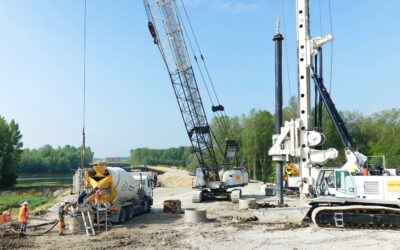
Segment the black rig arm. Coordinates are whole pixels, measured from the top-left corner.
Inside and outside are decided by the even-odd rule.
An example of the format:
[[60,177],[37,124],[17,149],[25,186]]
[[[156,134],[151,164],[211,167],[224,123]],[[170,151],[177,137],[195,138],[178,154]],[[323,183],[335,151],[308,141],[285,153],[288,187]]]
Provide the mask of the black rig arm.
[[313,72],[312,77],[319,93],[331,119],[334,125],[339,136],[344,147],[352,150],[356,150],[356,146],[352,137],[349,133],[345,124],[332,100],[332,99],[325,86],[324,86],[322,78]]

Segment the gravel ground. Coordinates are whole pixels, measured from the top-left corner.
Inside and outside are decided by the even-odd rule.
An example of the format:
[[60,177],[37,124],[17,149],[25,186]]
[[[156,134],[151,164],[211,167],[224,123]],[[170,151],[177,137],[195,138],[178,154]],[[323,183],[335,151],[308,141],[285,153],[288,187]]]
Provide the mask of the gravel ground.
[[[300,225],[284,223],[276,224],[262,223],[258,221],[253,221],[253,215],[251,211],[238,209],[238,204],[233,204],[228,201],[215,201],[198,204],[191,204],[191,187],[163,188],[154,189],[154,205],[151,213],[137,217],[132,220],[121,225],[115,225],[107,232],[100,232],[95,236],[87,237],[86,234],[58,236],[56,229],[45,235],[22,239],[6,233],[7,229],[0,229],[0,249],[100,249],[116,248],[121,249],[252,249],[376,249],[400,249],[398,231],[325,229],[310,225]],[[184,215],[178,215],[164,214],[162,210],[163,201],[168,199],[177,199],[181,200],[183,208],[202,208],[207,209],[209,222],[193,225],[184,224]],[[259,183],[252,183],[243,189],[243,194],[248,197],[265,198],[259,195]]]

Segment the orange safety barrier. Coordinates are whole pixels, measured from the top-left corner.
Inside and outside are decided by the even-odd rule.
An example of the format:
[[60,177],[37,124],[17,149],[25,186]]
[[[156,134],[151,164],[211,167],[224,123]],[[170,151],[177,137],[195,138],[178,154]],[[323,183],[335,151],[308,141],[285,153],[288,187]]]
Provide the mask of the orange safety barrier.
[[2,213],[4,214],[0,214],[0,225],[1,225],[12,220],[11,214],[7,212]]

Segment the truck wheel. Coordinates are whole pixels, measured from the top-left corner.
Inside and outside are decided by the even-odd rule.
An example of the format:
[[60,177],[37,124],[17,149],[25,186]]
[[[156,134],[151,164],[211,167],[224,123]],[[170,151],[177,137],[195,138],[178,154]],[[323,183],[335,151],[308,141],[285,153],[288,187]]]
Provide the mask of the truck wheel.
[[126,207],[126,211],[127,219],[130,220],[133,218],[134,211],[133,210],[133,205],[130,205]]
[[126,209],[122,208],[120,211],[119,219],[119,223],[121,223],[125,222],[126,218]]
[[146,205],[145,209],[145,213],[150,213],[151,211],[151,203],[148,199],[147,202],[144,204]]
[[146,202],[144,201],[143,200],[140,204],[139,210],[139,214],[144,214],[146,205]]

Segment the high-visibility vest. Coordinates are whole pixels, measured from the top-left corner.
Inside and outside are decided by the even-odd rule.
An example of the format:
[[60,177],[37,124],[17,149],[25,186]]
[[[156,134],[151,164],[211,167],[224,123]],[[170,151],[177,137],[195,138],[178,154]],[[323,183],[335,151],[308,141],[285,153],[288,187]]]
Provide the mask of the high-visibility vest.
[[25,223],[27,222],[27,208],[26,206],[22,206],[19,211],[18,222]]

